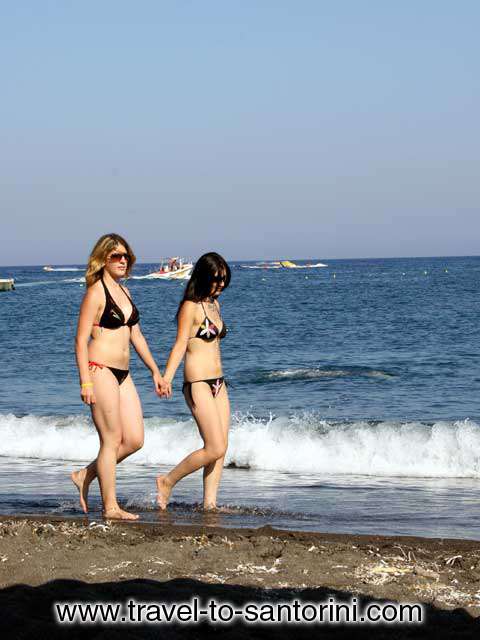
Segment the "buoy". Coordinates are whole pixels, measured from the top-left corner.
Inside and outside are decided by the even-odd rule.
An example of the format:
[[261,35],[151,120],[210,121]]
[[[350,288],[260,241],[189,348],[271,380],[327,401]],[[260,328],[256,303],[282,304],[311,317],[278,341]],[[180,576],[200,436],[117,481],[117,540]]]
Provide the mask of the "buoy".
[[336,278],[336,274],[334,272],[333,276],[334,280]]

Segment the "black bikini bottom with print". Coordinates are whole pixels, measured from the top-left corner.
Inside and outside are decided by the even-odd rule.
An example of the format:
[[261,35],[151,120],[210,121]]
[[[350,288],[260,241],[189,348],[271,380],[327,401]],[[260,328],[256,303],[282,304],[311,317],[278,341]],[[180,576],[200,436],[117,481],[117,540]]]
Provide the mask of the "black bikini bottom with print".
[[223,385],[228,386],[227,380],[222,376],[221,377],[194,381],[184,381],[182,388],[182,392],[190,399],[192,406],[195,406],[192,395],[191,390],[192,384],[200,383],[202,382],[208,384],[214,398],[217,397]]

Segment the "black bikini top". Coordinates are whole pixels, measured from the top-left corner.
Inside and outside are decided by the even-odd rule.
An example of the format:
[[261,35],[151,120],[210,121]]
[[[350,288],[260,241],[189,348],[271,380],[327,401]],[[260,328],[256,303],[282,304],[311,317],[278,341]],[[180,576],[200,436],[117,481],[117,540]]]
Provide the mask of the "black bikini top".
[[125,317],[121,309],[116,303],[110,293],[104,281],[102,275],[101,280],[105,291],[106,299],[105,307],[99,322],[93,326],[97,326],[112,329],[116,329],[125,326],[131,327],[138,323],[140,318],[139,312],[127,292],[120,286],[130,302],[132,306],[132,311],[128,321],[125,322]]
[[207,342],[211,342],[217,338],[222,339],[226,336],[228,330],[224,322],[222,322],[222,328],[219,330],[217,326],[209,319],[207,315],[204,307],[203,302],[201,302],[202,306],[205,316],[204,320],[200,326],[195,336],[190,337],[193,338],[199,338]]

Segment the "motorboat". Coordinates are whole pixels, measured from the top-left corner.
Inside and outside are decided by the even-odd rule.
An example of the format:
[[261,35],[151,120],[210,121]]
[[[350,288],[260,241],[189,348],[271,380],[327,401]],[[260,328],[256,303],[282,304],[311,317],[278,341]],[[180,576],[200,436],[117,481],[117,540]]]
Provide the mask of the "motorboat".
[[303,264],[299,265],[291,261],[287,260],[283,261],[280,261],[280,265],[284,268],[293,269],[318,268],[325,267],[329,266],[323,263],[317,263],[313,264],[311,263]]
[[254,265],[240,265],[244,268],[255,269],[296,269],[317,268],[326,267],[329,265],[322,263],[317,263],[297,264],[289,260],[282,260],[284,261],[261,262],[257,263]]
[[14,290],[15,288],[14,284],[14,280],[15,279],[12,278],[8,279],[0,279],[0,291],[7,291]]
[[190,278],[194,266],[192,262],[186,261],[177,256],[177,257],[168,258],[165,265],[164,261],[158,270],[147,275],[146,277],[150,279],[175,280],[186,280]]

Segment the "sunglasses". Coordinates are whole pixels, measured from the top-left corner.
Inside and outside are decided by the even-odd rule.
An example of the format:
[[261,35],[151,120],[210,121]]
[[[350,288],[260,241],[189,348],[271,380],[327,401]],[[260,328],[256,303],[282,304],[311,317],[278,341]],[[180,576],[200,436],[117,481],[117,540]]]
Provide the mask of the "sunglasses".
[[215,283],[225,282],[226,280],[226,276],[224,275],[216,275],[218,276],[213,276],[212,281]]
[[125,259],[128,263],[130,259],[128,253],[124,253],[116,252],[114,253],[113,253],[108,257],[109,261],[114,262],[120,262],[122,258],[126,258]]

